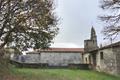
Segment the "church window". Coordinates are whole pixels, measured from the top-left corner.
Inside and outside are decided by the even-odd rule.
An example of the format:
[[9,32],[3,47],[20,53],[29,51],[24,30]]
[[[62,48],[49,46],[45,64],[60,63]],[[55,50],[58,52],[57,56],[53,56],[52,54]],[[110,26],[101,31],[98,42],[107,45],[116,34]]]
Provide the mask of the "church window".
[[85,58],[87,64],[88,59],[87,61],[87,58]]
[[100,52],[100,58],[103,59],[104,59],[104,57],[103,52]]
[[89,63],[91,63],[91,56],[89,54]]

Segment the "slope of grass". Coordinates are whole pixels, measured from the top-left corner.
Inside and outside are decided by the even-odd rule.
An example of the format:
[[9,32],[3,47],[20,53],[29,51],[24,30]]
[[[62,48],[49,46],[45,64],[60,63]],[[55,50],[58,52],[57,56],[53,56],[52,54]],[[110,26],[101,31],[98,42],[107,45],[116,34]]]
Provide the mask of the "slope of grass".
[[63,69],[32,69],[25,68],[21,69],[14,69],[13,73],[14,72],[13,76],[14,75],[18,76],[17,75],[21,76],[23,80],[120,80],[120,77],[117,77],[103,73],[94,72],[94,71],[81,70],[77,70]]

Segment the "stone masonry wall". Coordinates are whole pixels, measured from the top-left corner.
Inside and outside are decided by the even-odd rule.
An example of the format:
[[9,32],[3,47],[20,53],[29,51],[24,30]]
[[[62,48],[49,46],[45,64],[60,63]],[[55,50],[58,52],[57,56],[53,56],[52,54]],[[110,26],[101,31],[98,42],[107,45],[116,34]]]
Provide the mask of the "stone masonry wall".
[[84,64],[90,64],[89,58],[90,54],[89,53],[85,53],[83,57],[83,60]]
[[[96,60],[97,64],[96,65],[96,69],[99,71],[106,72],[112,74],[116,74],[117,69],[116,66],[116,56],[113,52],[113,49],[111,48],[107,48],[109,49],[99,50],[96,56],[97,57]],[[103,59],[101,59],[100,53],[103,52]]]
[[82,54],[80,53],[45,53],[41,52],[43,53],[38,54],[40,53],[27,54],[25,57],[25,62],[28,63],[48,63],[48,65],[55,66],[66,66],[70,63],[79,64],[83,62],[82,59]]
[[48,63],[49,65],[60,66],[66,66],[70,63],[73,63],[78,64],[82,62],[82,57],[80,53],[41,53],[41,62],[44,63]]
[[120,47],[116,47],[113,49],[115,54],[116,54],[116,59],[117,67],[116,65],[117,69],[117,73],[120,74]]

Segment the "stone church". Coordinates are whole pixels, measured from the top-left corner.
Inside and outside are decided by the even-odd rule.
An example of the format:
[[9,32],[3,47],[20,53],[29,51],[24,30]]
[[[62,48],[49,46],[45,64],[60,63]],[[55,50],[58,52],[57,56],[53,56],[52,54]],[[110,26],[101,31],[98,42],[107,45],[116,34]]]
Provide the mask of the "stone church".
[[84,40],[84,48],[56,48],[42,49],[38,49],[31,52],[26,53],[26,55],[21,55],[13,57],[13,60],[15,60],[21,63],[25,63],[40,64],[47,64],[49,66],[69,66],[69,64],[80,64],[84,65],[85,64],[89,64],[91,69],[97,70],[98,71],[105,72],[111,74],[117,75],[120,74],[120,41],[106,46],[100,47],[98,47],[97,38],[96,32],[94,28],[92,26],[91,30],[91,34],[90,39]]
[[105,46],[99,48],[97,44],[97,38],[96,33],[94,28],[92,26],[91,31],[91,35],[90,39],[86,40],[84,40],[84,63],[89,64],[90,64],[92,69],[94,69],[98,71],[105,72],[111,74],[117,75],[120,74],[120,41],[109,45]]

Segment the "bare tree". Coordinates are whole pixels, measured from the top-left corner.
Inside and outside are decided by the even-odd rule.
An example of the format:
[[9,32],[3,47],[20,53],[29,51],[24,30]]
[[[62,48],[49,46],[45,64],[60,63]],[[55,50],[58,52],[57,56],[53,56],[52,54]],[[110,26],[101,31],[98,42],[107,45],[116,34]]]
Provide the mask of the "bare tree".
[[100,16],[100,19],[105,22],[105,26],[106,25],[103,30],[102,33],[107,37],[105,38],[110,38],[114,39],[119,35],[120,31],[120,0],[102,0],[101,3],[101,8],[106,11],[109,10],[110,12],[105,15]]
[[54,7],[53,0],[0,0],[0,48],[3,48],[6,44],[9,47],[15,47],[21,50],[25,49],[26,48],[44,48],[49,47],[52,40],[58,32],[57,21],[58,21],[56,15],[55,17],[54,11],[53,13]]

